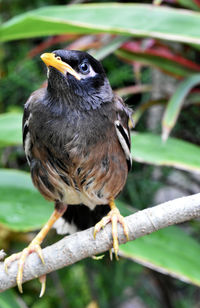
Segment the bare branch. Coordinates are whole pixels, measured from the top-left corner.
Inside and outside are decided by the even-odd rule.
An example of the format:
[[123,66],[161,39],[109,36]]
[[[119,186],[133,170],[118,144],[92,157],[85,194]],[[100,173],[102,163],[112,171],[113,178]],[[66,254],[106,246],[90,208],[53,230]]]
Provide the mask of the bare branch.
[[[112,247],[112,242],[111,227],[110,224],[97,234],[96,240],[93,236],[93,228],[67,236],[58,242],[44,249],[43,250],[45,265],[43,265],[37,255],[33,253],[27,258],[24,270],[24,275],[23,282],[27,281],[72,264],[87,257],[89,257],[106,251]],[[145,210],[141,211],[129,216],[125,219],[129,229],[130,240],[144,236],[162,228],[196,218],[200,216],[200,193],[193,195],[173,200]],[[17,262],[13,262],[10,267],[7,274],[4,270],[3,262],[0,262],[0,292],[1,292],[16,285]],[[126,242],[122,227],[118,225],[119,242],[121,244]]]

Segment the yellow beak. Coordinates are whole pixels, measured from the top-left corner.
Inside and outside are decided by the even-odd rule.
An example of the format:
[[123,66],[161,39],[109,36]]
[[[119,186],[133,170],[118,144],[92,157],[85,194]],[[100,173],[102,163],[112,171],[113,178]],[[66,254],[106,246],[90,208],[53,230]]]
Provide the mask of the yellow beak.
[[40,56],[42,60],[46,65],[47,66],[51,66],[55,68],[59,71],[64,74],[68,73],[67,72],[74,76],[77,80],[80,80],[80,77],[76,71],[68,64],[63,61],[53,53],[44,53]]

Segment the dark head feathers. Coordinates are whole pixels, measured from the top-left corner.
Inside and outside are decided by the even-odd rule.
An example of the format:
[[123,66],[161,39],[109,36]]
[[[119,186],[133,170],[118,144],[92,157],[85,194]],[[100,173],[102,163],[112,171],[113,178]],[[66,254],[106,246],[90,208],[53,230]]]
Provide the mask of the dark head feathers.
[[[101,63],[86,52],[73,50],[56,50],[52,52],[57,56],[55,57],[60,57],[62,61],[70,65],[76,72],[80,77],[80,80],[77,79],[69,73],[66,75],[64,75],[55,68],[50,66],[49,68],[48,81],[47,96],[50,101],[51,99],[51,106],[57,102],[61,105],[70,106],[74,109],[88,110],[93,109],[97,109],[104,103],[111,101],[113,97],[113,93],[111,87]],[[82,69],[86,69],[85,71]]]
[[71,66],[77,71],[79,70],[79,66],[81,63],[86,61],[87,62],[91,65],[94,71],[99,74],[105,75],[105,72],[101,63],[89,54],[87,52],[75,50],[56,50],[52,52],[57,56],[61,57],[62,61],[63,61],[67,63]]

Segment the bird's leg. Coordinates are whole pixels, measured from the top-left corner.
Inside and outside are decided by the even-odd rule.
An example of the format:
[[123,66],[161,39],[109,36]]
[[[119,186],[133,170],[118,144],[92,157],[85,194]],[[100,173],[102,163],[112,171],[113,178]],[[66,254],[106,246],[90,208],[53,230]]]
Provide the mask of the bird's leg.
[[110,221],[112,224],[112,231],[113,243],[113,247],[116,259],[118,260],[118,252],[119,248],[118,239],[117,225],[118,221],[122,226],[124,231],[124,233],[128,241],[129,238],[128,233],[128,229],[123,216],[120,213],[114,202],[114,200],[111,200],[109,203],[110,208],[111,208],[110,212],[97,223],[94,228],[94,237],[96,237],[96,233],[99,232],[101,228],[104,228]]
[[[9,265],[13,262],[13,261],[18,260],[18,269],[16,281],[17,281],[18,288],[21,293],[23,292],[22,287],[23,272],[25,260],[26,260],[27,256],[33,252],[36,252],[44,265],[44,259],[42,254],[42,250],[40,246],[46,236],[48,232],[56,221],[63,215],[67,208],[67,205],[60,203],[57,202],[55,205],[55,209],[54,211],[47,222],[36,236],[26,248],[21,252],[14,254],[4,260],[4,266],[7,273]],[[41,290],[40,297],[44,294],[45,290],[45,282],[46,280],[43,275],[40,280],[42,286]]]

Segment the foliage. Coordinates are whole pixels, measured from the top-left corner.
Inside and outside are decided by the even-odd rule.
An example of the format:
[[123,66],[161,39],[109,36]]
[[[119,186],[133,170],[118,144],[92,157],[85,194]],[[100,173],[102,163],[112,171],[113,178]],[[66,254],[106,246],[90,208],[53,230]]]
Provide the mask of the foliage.
[[[153,5],[150,0],[142,3],[102,3],[92,4],[66,5],[64,1],[48,0],[38,0],[33,3],[20,0],[17,5],[7,2],[2,5],[1,18],[4,22],[0,29],[0,41],[5,42],[0,48],[1,69],[0,114],[0,153],[1,157],[0,182],[0,223],[2,248],[10,246],[10,251],[20,250],[29,240],[23,231],[34,231],[42,226],[51,212],[53,206],[42,198],[33,186],[24,163],[25,158],[21,148],[21,123],[23,104],[31,92],[43,85],[45,76],[39,57],[42,52],[59,48],[85,49],[102,61],[112,86],[117,92],[122,93],[126,101],[134,110],[133,119],[136,125],[132,134],[132,149],[135,166],[129,176],[126,187],[118,202],[121,212],[127,215],[135,208],[140,209],[155,204],[156,197],[171,186],[182,195],[193,192],[192,187],[199,189],[198,178],[200,171],[200,136],[198,132],[200,92],[199,93],[200,71],[199,49],[200,43],[200,2],[196,0],[165,1],[166,6]],[[36,280],[25,285],[23,298],[19,300],[17,292],[10,290],[0,296],[0,307],[21,307],[25,305],[36,308],[59,307],[100,307],[120,307],[137,297],[148,307],[160,307],[160,300],[165,307],[183,307],[194,306],[199,300],[199,288],[182,282],[186,281],[197,286],[200,285],[198,254],[200,249],[198,231],[199,223],[189,223],[181,227],[168,228],[120,247],[121,261],[110,263],[107,256],[101,261],[86,260],[81,263],[48,276],[47,294],[39,302],[35,299],[40,290]],[[172,75],[173,95],[159,90],[159,99],[153,97],[157,85],[154,79],[155,68],[163,73],[165,80]],[[162,107],[162,112],[157,112],[154,120],[152,116],[152,109]],[[60,238],[52,232],[47,241],[54,241]],[[164,139],[168,139],[164,144],[161,139],[161,130]],[[170,276],[165,276],[156,272],[166,273]],[[174,173],[180,177],[174,179]],[[157,123],[152,127],[153,120]],[[143,265],[136,264],[133,260]]]

